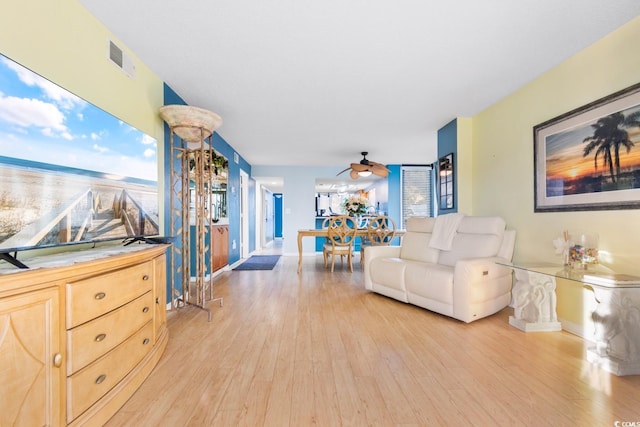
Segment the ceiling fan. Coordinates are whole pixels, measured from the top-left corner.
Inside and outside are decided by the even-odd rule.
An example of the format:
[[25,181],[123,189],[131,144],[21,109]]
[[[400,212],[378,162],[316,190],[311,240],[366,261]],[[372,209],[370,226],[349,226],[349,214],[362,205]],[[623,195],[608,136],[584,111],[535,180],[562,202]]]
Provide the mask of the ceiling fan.
[[361,152],[363,159],[358,163],[351,163],[349,167],[340,172],[335,176],[337,176],[347,171],[347,170],[351,170],[350,175],[351,179],[357,179],[360,177],[366,177],[372,174],[382,177],[387,177],[390,172],[388,168],[380,163],[375,162],[367,159],[368,152]]

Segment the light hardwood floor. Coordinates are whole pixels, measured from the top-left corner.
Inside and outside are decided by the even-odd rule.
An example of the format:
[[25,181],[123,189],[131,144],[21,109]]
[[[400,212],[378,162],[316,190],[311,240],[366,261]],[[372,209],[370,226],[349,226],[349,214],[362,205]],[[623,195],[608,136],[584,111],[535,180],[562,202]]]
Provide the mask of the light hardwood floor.
[[169,314],[169,343],[160,363],[136,393],[109,422],[107,426],[339,426],[343,425],[412,426],[613,426],[615,421],[640,422],[640,376],[616,377],[585,361],[585,341],[568,333],[524,333],[508,325],[509,308],[493,316],[467,324],[365,291],[357,257],[353,274],[337,264],[334,274],[324,270],[320,256],[305,258],[301,275],[296,273],[297,257],[282,257],[273,271],[229,271],[216,280],[215,293],[224,298],[224,305],[211,304],[214,319],[209,324],[205,312],[191,306]]

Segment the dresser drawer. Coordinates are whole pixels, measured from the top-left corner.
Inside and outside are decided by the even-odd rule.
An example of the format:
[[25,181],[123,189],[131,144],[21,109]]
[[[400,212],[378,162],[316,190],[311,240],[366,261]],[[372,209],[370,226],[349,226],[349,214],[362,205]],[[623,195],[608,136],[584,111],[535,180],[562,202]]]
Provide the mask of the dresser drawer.
[[71,375],[115,347],[138,330],[146,323],[152,320],[154,305],[152,292],[148,292],[133,301],[103,316],[72,329],[67,332],[67,375]]
[[152,289],[153,281],[153,263],[148,262],[142,264],[89,278],[66,285],[66,302],[67,312],[66,327],[70,329],[119,307]]
[[144,357],[153,348],[153,322],[148,322],[145,326],[121,344],[88,366],[67,378],[67,421],[70,422],[85,411],[127,375]]

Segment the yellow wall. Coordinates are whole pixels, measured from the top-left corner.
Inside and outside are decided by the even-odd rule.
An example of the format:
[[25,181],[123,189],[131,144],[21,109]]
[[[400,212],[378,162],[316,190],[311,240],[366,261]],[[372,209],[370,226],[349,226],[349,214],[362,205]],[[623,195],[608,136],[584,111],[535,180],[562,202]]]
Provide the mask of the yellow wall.
[[[130,51],[76,0],[12,0],[4,3],[0,17],[0,53],[30,69],[162,142],[163,138],[163,126],[157,112],[163,101],[163,82]],[[111,39],[136,60],[136,78],[131,79],[107,59],[107,39]]]
[[[148,68],[76,0],[4,0],[0,17],[0,53],[6,56],[153,137],[158,141],[159,175],[161,181],[162,175],[160,166],[163,162],[162,150],[164,138],[163,123],[156,112],[163,103],[163,81]],[[107,58],[107,39],[112,40],[134,59],[136,67],[135,79],[130,78]],[[161,193],[160,207],[163,202]]]
[[473,213],[473,199],[472,197],[474,189],[473,182],[473,158],[474,154],[473,145],[473,120],[470,118],[457,118],[456,122],[457,126],[457,149],[456,156],[457,164],[453,166],[457,169],[457,176],[458,182],[456,185],[458,206],[456,211],[469,215]]
[[[640,82],[640,56],[635,52],[640,44],[640,17],[638,17],[484,111],[473,118],[473,214],[480,215],[499,214],[505,218],[509,227],[517,230],[515,261],[562,261],[554,252],[552,240],[561,235],[561,231],[599,233],[602,262],[617,270],[640,275],[638,242],[640,238],[640,212],[635,210],[541,213],[534,213],[533,127],[538,124],[634,84]],[[558,316],[574,323],[585,317],[582,298],[593,298],[591,294],[572,284],[560,282],[558,286]]]

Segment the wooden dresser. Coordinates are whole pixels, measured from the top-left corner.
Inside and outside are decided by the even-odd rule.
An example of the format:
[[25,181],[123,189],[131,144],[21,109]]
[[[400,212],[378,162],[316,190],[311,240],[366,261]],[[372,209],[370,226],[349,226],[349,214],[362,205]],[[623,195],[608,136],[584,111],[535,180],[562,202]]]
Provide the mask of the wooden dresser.
[[0,272],[0,425],[102,425],[117,411],[144,381],[158,361],[168,341],[166,322],[166,245],[133,245],[129,247],[108,247],[35,258],[26,262],[30,270],[1,267]]

